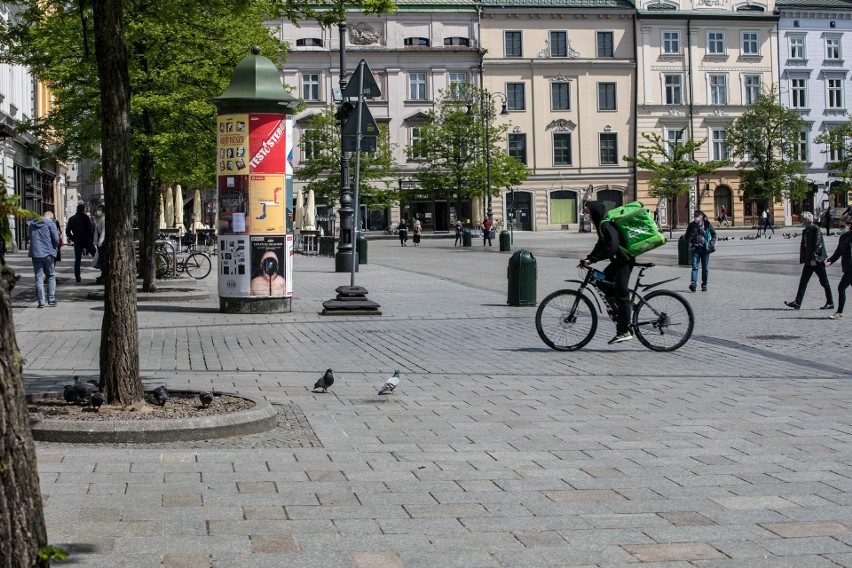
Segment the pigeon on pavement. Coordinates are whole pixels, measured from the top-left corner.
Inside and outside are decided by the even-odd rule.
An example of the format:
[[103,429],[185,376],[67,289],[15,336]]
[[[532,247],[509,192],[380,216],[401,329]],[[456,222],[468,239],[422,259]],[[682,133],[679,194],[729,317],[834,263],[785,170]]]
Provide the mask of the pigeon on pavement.
[[92,381],[83,382],[79,376],[74,376],[74,388],[80,401],[88,401],[92,392],[98,391],[98,384]]
[[95,412],[99,412],[99,410],[102,404],[106,403],[106,397],[103,393],[99,392],[95,392],[91,394],[90,403],[93,408],[94,406]]
[[318,389],[322,389],[322,392],[328,392],[328,388],[334,383],[334,378],[332,369],[327,369],[323,377],[318,380],[315,384],[313,388],[315,393]]
[[395,370],[393,376],[388,379],[378,392],[378,395],[385,395],[392,394],[394,390],[400,381],[400,374],[399,370]]
[[214,399],[214,395],[213,392],[207,391],[203,391],[199,393],[199,399],[202,405],[202,408],[208,408],[212,403]]
[[64,400],[69,403],[74,403],[78,402],[79,398],[75,389],[75,385],[66,385],[63,392]]
[[164,406],[169,398],[168,390],[164,386],[159,386],[153,391],[153,395],[156,402],[159,406]]

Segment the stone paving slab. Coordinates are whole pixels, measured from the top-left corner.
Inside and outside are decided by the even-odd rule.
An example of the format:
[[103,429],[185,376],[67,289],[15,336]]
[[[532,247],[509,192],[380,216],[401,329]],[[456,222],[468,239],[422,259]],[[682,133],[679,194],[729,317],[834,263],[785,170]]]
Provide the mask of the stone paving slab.
[[[544,347],[533,328],[534,307],[506,307],[506,254],[477,247],[453,250],[452,240],[426,239],[420,249],[393,247],[393,241],[370,241],[370,264],[361,266],[357,279],[382,306],[383,317],[324,319],[317,311],[350,276],[333,273],[332,259],[296,257],[292,314],[226,315],[217,313],[214,278],[198,282],[211,299],[184,303],[148,302],[139,308],[141,366],[145,384],[244,392],[296,409],[290,418],[308,433],[295,440],[282,436],[263,442],[234,439],[217,446],[151,445],[133,448],[39,444],[39,466],[51,543],[71,545],[75,566],[226,566],[419,567],[788,566],[852,566],[852,374],[840,355],[849,349],[851,334],[820,311],[821,289],[812,281],[803,311],[783,308],[794,292],[799,273],[797,240],[724,241],[712,259],[709,292],[688,294],[688,270],[674,266],[676,250],[668,245],[647,256],[658,263],[649,280],[680,277],[670,286],[686,294],[698,318],[694,338],[675,354],[655,354],[635,343],[607,346],[612,327],[607,321],[587,349],[559,354]],[[30,393],[60,389],[73,374],[96,377],[101,309],[98,303],[74,297],[84,292],[60,285],[58,308],[31,310],[32,277],[25,258],[11,255],[24,276],[15,298],[15,321]],[[515,242],[537,255],[539,299],[576,274],[576,261],[592,247],[590,235],[516,233]],[[404,376],[395,396],[376,397],[376,390],[395,368]],[[337,379],[328,395],[310,393],[314,381],[330,366]]]

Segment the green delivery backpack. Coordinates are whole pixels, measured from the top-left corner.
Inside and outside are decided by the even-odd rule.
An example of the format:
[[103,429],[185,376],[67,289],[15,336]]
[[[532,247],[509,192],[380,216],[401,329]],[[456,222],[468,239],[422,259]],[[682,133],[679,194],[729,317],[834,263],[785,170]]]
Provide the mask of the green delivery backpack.
[[622,252],[630,256],[635,257],[666,244],[666,238],[659,231],[650,213],[645,208],[641,202],[633,202],[610,210],[602,222],[612,222],[623,237],[626,244],[619,247]]

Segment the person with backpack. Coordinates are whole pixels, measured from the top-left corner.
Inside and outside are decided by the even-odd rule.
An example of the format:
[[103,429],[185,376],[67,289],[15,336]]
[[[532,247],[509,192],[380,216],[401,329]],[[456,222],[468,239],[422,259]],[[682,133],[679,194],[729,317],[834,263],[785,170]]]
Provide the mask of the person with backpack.
[[838,297],[837,312],[828,317],[837,320],[842,319],[846,296],[845,292],[846,288],[852,285],[852,216],[844,216],[843,221],[847,230],[840,235],[838,247],[832,256],[826,262],[824,266],[829,267],[839,259],[841,259],[842,276],[838,288]]
[[825,293],[826,304],[819,309],[825,310],[834,309],[831,287],[828,280],[825,267],[825,262],[827,258],[823,236],[819,227],[815,222],[813,212],[803,212],[802,217],[806,224],[803,231],[800,246],[800,262],[803,266],[797,293],[795,300],[791,302],[785,301],[785,305],[796,310],[800,309],[811,276],[816,273]]
[[84,250],[94,257],[97,250],[93,242],[95,233],[92,221],[85,211],[86,207],[82,202],[77,207],[76,214],[69,219],[66,224],[66,235],[70,241],[74,243],[75,260],[74,269],[76,284],[81,284],[81,266],[82,254]]
[[707,291],[709,270],[709,254],[714,252],[717,238],[715,230],[705,214],[701,210],[696,210],[692,221],[686,229],[686,242],[689,244],[692,256],[692,266],[691,281],[689,288],[691,292],[696,292],[698,275],[699,266],[701,270],[701,291]]
[[619,343],[633,339],[629,324],[632,311],[629,290],[630,275],[635,264],[635,258],[626,253],[624,248],[627,244],[625,239],[612,222],[604,222],[606,208],[600,201],[590,201],[585,204],[584,213],[589,215],[598,233],[598,240],[594,248],[582,262],[583,267],[588,268],[590,264],[609,258],[610,263],[603,271],[606,277],[603,285],[610,284],[606,288],[608,299],[616,312],[616,335],[610,340],[609,344]]

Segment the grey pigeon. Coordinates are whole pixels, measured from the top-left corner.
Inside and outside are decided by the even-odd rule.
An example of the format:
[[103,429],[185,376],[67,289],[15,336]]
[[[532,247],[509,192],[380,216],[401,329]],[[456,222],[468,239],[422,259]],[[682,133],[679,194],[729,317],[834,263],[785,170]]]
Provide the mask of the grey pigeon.
[[392,394],[394,390],[400,381],[400,374],[399,370],[395,370],[393,376],[389,378],[378,392],[378,395],[385,395]]
[[314,385],[313,390],[322,389],[322,392],[328,392],[328,388],[334,383],[334,378],[332,369],[327,369],[323,377],[318,380]]
[[161,406],[164,406],[169,398],[168,392],[165,386],[161,385],[154,390],[153,393],[154,398],[157,404]]
[[214,393],[209,391],[204,391],[199,393],[199,398],[203,408],[208,408],[212,403],[214,399]]
[[83,382],[79,376],[74,376],[74,388],[80,401],[87,401],[92,393],[98,390],[98,384],[92,381]]
[[99,412],[99,410],[102,404],[106,403],[106,397],[103,393],[99,392],[95,392],[91,394],[90,402],[91,406],[95,408],[95,412]]
[[64,400],[69,403],[74,403],[78,402],[79,398],[75,389],[75,385],[66,385],[63,392]]

